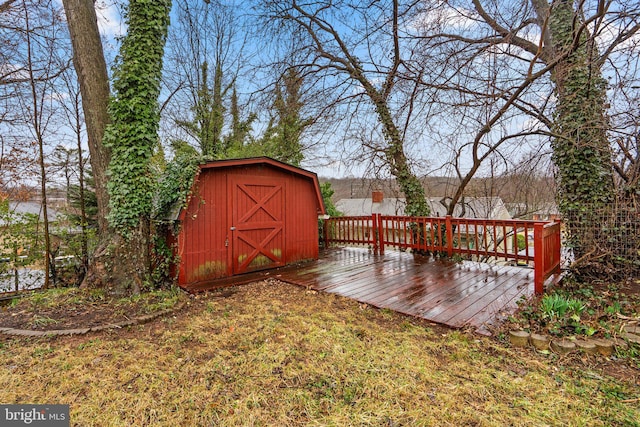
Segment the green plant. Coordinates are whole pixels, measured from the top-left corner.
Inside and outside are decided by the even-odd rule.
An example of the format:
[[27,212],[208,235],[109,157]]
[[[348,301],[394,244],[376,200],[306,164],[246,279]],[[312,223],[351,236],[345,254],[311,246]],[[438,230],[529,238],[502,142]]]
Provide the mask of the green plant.
[[542,299],[540,305],[540,310],[544,318],[552,319],[561,318],[568,314],[571,315],[575,315],[579,316],[585,308],[586,306],[582,301],[565,296],[558,293],[554,293],[552,294],[546,294]]
[[91,348],[101,343],[101,340],[99,339],[93,339],[86,342],[84,342],[78,345],[77,348],[79,350],[83,350]]
[[[332,217],[336,217],[343,216],[341,212],[337,210],[332,200],[332,196],[334,195],[335,191],[331,187],[331,182],[326,182],[321,184],[320,183],[320,188],[323,201],[325,208],[326,214]],[[325,228],[325,222],[320,216],[318,219],[318,232],[319,238],[321,241],[324,237]]]
[[567,301],[568,311],[574,315],[579,315],[583,312],[586,307],[585,303],[583,301],[576,299],[568,298]]
[[332,200],[332,196],[333,196],[335,192],[332,188],[330,182],[326,182],[321,184],[320,183],[320,188],[323,201],[325,205],[325,209],[328,215],[332,217],[342,216],[342,214],[335,206]]
[[153,284],[157,285],[163,283],[172,283],[174,278],[171,275],[172,268],[175,264],[175,257],[172,249],[168,244],[165,236],[166,232],[158,232],[153,236],[152,253],[152,263],[153,265],[151,275]]
[[45,292],[36,292],[31,295],[28,298],[29,303],[34,307],[46,305],[49,303],[50,299],[47,293]]
[[32,325],[35,327],[44,327],[53,324],[57,323],[58,322],[54,319],[48,317],[36,315],[33,316]]
[[91,301],[103,301],[106,297],[106,292],[105,290],[100,288],[95,288],[97,289],[90,289],[89,292],[89,296]]
[[174,158],[167,166],[159,180],[156,190],[153,215],[156,220],[161,221],[171,220],[171,216],[177,209],[185,207],[192,189],[193,184],[197,176],[199,168],[199,164],[205,161],[205,158],[201,156],[193,149],[189,150],[176,143],[179,150]]
[[583,324],[581,316],[584,312],[587,306],[583,301],[558,292],[545,295],[540,302],[539,308],[540,312],[540,320],[549,322],[548,329],[551,334],[561,336],[567,329],[575,333],[590,336],[596,333],[598,330],[591,326]]
[[608,315],[613,315],[617,314],[621,312],[621,305],[618,301],[614,301],[613,303],[605,308],[605,313],[610,314]]
[[48,355],[54,352],[54,349],[50,347],[52,346],[49,346],[45,347],[37,347],[33,350],[32,355],[32,357],[36,358]]
[[173,286],[165,290],[157,290],[150,294],[144,304],[145,310],[147,312],[154,312],[166,310],[176,306],[180,299],[180,290],[176,287]]
[[598,330],[595,328],[591,326],[581,324],[577,322],[572,325],[574,328],[576,334],[579,334],[587,336],[593,336]]

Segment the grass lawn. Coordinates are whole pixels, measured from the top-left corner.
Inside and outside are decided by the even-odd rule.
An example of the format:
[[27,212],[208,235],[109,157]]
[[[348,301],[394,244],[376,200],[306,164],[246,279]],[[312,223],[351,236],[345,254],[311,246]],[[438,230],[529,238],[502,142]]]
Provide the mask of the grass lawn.
[[79,336],[50,338],[26,338],[0,337],[0,403],[62,403],[71,405],[71,425],[92,426],[318,425],[339,426],[413,426],[450,425],[454,426],[559,425],[591,426],[640,425],[640,388],[637,370],[631,366],[622,378],[614,379],[601,370],[596,356],[571,356],[567,359],[526,349],[513,349],[497,340],[437,326],[384,310],[377,310],[346,299],[273,281],[262,282],[196,296],[182,311],[140,326]]

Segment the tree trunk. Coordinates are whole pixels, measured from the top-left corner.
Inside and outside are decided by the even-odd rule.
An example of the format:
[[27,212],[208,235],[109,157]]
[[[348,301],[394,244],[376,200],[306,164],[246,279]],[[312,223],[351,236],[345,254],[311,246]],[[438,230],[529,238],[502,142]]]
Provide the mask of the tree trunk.
[[144,287],[144,282],[149,279],[149,273],[151,265],[150,256],[149,236],[150,232],[149,221],[141,221],[140,227],[132,232],[126,237],[116,233],[109,234],[109,238],[102,239],[94,253],[92,262],[81,287],[98,287],[109,288],[113,294],[121,295],[138,294]]
[[[159,115],[158,101],[162,71],[162,62],[171,6],[171,0],[150,2],[145,0],[130,0],[126,12],[128,32],[121,45],[118,66],[114,71],[113,84],[114,96],[109,107],[112,123],[107,126],[103,141],[111,150],[108,187],[110,208],[109,223],[115,234],[108,245],[102,245],[100,255],[104,256],[106,271],[109,275],[109,284],[113,291],[125,293],[138,293],[146,282],[151,282],[151,271],[149,257],[151,230],[150,225],[155,181],[150,164],[154,149],[159,143],[158,137]],[[93,280],[97,276],[89,275]]]
[[595,44],[579,14],[574,10],[572,2],[561,0],[555,2],[550,10],[547,40],[551,42],[550,50],[556,55],[566,56],[554,68],[551,75],[557,97],[556,115],[553,130],[555,136],[552,140],[553,159],[558,171],[558,195],[559,207],[568,230],[575,258],[586,260],[596,254],[601,238],[601,216],[614,198],[614,185],[610,146],[607,134],[609,124],[606,115],[606,81],[602,76]]
[[47,193],[47,179],[44,148],[44,142],[42,126],[42,107],[38,102],[41,96],[43,99],[46,92],[39,94],[34,74],[34,67],[32,45],[32,30],[30,26],[29,12],[25,9],[25,24],[27,48],[29,83],[31,92],[33,112],[32,113],[32,118],[33,131],[35,135],[38,146],[38,161],[40,172],[41,207],[42,211],[44,232],[44,262],[45,276],[42,288],[46,289],[50,286],[51,258],[51,245],[49,227]]
[[95,188],[98,207],[98,218],[99,234],[103,239],[108,233],[108,223],[107,219],[108,207],[107,177],[106,173],[109,162],[109,150],[103,146],[102,142],[106,126],[110,120],[107,109],[110,94],[107,69],[97,22],[93,0],[63,0],[69,30],[72,42],[74,66],[79,80],[87,132],[89,153],[95,184]]

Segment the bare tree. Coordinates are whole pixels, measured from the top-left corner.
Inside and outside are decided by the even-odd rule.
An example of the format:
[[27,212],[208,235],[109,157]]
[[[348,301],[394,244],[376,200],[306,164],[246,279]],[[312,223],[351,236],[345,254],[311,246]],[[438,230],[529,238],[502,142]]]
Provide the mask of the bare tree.
[[21,134],[23,138],[35,148],[36,154],[43,229],[41,234],[44,240],[44,288],[49,285],[53,254],[49,230],[49,210],[47,194],[49,182],[49,174],[47,158],[50,144],[48,140],[53,136],[57,104],[56,97],[56,86],[58,78],[69,64],[60,58],[61,50],[58,45],[66,38],[66,33],[61,17],[61,12],[52,1],[44,0],[22,1],[13,5],[20,13],[20,19],[14,22],[16,32],[20,34],[21,42],[15,51],[21,54],[13,58],[13,65],[22,71],[14,75],[12,84],[20,86],[16,92],[22,118],[22,127],[17,119],[13,124],[15,134]]
[[326,1],[302,2],[291,1],[262,1],[264,17],[275,34],[285,31],[286,37],[294,38],[293,47],[302,76],[327,89],[323,94],[335,104],[339,104],[344,114],[373,115],[377,121],[374,126],[378,128],[380,141],[363,141],[363,148],[370,150],[384,160],[385,165],[396,179],[407,200],[407,215],[427,215],[429,211],[422,185],[412,170],[405,148],[407,128],[413,117],[416,98],[415,84],[403,84],[402,74],[422,75],[426,68],[408,69],[405,61],[412,56],[415,45],[410,38],[404,37],[405,30],[411,23],[414,3],[404,4],[397,0],[376,2],[352,1],[338,2]]
[[[170,95],[163,105],[165,128],[172,138],[185,141],[198,148],[203,155],[214,158],[224,158],[226,154],[228,136],[233,133],[233,120],[240,120],[242,107],[237,92],[235,92],[235,107],[231,105],[233,101],[232,94],[237,88],[236,82],[242,70],[246,65],[243,51],[247,35],[242,31],[238,8],[233,5],[187,0],[175,1],[176,18],[172,25],[167,44],[167,65],[164,71],[163,81]],[[236,114],[236,119],[229,116]],[[230,110],[235,108],[235,113]]]
[[[608,83],[604,75],[618,76],[629,60],[637,63],[637,36],[640,27],[640,6],[614,1],[581,2],[534,0],[530,1],[498,2],[473,0],[451,3],[446,12],[467,23],[467,27],[425,35],[425,40],[431,46],[438,47],[450,42],[456,46],[455,55],[472,63],[480,55],[496,50],[509,60],[511,82],[492,85],[493,90],[475,93],[488,100],[492,94],[499,109],[482,126],[474,139],[474,162],[470,172],[475,174],[475,147],[483,144],[501,118],[518,111],[527,115],[538,124],[536,131],[551,141],[552,155],[557,170],[559,203],[569,229],[574,229],[572,244],[578,257],[589,254],[598,243],[595,237],[580,236],[579,229],[584,229],[588,218],[582,213],[608,206],[615,197],[614,174],[617,168],[612,166],[611,134],[632,129],[613,122],[607,112],[608,105],[617,102],[607,96]],[[625,153],[625,138],[618,138],[619,159],[630,159]],[[624,85],[638,80],[637,71],[625,81],[616,78],[616,85]],[[461,180],[458,196],[469,182],[467,173]],[[511,129],[505,129],[504,138],[513,138],[519,134]],[[462,93],[470,93],[468,85],[462,86],[451,88]],[[598,224],[592,223],[589,228],[596,229]],[[471,76],[468,68],[464,75]],[[475,76],[471,82],[480,81]]]
[[[77,199],[81,231],[81,253],[82,279],[87,272],[89,265],[88,230],[87,205],[86,201],[85,166],[87,159],[84,153],[83,143],[84,119],[83,121],[81,95],[79,85],[69,71],[63,75],[66,90],[69,96],[67,100],[62,106],[67,122],[71,129],[75,138],[75,149],[65,149],[63,146],[63,152],[65,156],[65,162],[75,166],[77,169],[70,168],[69,172],[65,171],[67,198],[73,191],[71,175],[74,171],[77,176]],[[76,156],[75,160],[72,156]]]

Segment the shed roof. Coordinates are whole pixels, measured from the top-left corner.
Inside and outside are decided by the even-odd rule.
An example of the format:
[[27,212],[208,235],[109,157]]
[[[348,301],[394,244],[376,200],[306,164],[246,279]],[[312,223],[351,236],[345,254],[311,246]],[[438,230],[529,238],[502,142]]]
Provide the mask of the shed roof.
[[[198,175],[206,170],[210,170],[239,167],[263,165],[291,173],[309,180],[312,184],[314,189],[318,212],[321,215],[327,214],[319,184],[318,178],[316,173],[294,166],[285,163],[268,157],[256,157],[250,158],[219,160],[203,163],[199,167]],[[177,204],[170,214],[172,220],[182,219],[183,205]]]

